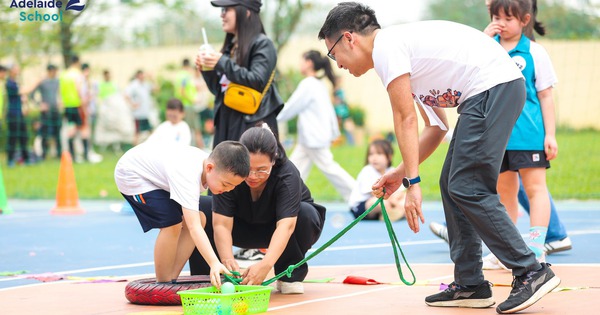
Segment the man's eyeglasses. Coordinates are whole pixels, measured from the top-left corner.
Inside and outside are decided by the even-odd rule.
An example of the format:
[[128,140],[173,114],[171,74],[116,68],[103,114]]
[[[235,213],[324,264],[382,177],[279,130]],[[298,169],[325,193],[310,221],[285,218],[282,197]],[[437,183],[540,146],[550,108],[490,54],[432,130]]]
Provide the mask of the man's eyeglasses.
[[328,57],[334,61],[336,61],[336,57],[331,54],[332,51],[341,39],[343,38],[344,34],[345,33],[342,33],[339,38],[335,41],[334,45],[330,48],[327,54]]
[[258,178],[265,178],[270,174],[271,170],[260,170],[256,171],[250,171],[248,176],[253,175]]

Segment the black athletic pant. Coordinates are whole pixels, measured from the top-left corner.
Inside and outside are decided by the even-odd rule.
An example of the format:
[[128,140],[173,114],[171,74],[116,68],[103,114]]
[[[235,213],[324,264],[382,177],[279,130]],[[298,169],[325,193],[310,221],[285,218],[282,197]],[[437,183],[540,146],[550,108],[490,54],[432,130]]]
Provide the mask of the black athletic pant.
[[26,121],[24,117],[21,112],[8,111],[7,115],[8,133],[7,149],[8,161],[10,162],[14,160],[17,144],[19,144],[22,155],[23,160],[27,163],[29,157],[27,145],[28,141],[28,135]]

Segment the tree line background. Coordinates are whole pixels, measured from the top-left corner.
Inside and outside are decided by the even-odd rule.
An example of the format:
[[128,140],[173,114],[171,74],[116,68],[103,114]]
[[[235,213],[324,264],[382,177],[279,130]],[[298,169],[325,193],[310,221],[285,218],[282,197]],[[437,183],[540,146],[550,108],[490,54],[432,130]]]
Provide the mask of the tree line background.
[[[70,56],[91,50],[150,47],[201,43],[199,25],[206,27],[210,42],[220,42],[223,38],[219,18],[213,12],[203,12],[194,1],[175,0],[88,0],[84,11],[64,11],[62,22],[19,22],[18,10],[10,8],[7,2],[0,9],[0,60],[10,59],[24,66],[45,60],[44,56],[60,53],[63,57],[63,66],[68,66]],[[539,9],[538,20],[543,22],[547,29],[547,39],[600,39],[599,5],[589,0],[578,0],[578,7],[573,7],[560,0],[539,0],[538,5]],[[311,0],[263,0],[262,17],[268,34],[278,49],[283,48],[294,34],[313,32],[323,23],[311,18],[313,12],[325,12],[333,5]],[[423,19],[440,19],[456,21],[482,30],[490,20],[482,0],[430,0]],[[52,9],[41,9],[45,13]],[[145,12],[155,12],[149,15]]]

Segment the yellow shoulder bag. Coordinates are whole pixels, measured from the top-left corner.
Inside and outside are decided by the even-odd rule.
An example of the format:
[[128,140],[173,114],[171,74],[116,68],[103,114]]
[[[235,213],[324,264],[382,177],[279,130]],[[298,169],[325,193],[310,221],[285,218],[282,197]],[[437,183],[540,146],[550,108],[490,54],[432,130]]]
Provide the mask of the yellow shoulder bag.
[[230,108],[245,114],[251,115],[255,114],[259,107],[264,96],[271,84],[275,73],[274,69],[262,93],[249,87],[235,83],[230,82],[228,87],[224,95],[224,104]]

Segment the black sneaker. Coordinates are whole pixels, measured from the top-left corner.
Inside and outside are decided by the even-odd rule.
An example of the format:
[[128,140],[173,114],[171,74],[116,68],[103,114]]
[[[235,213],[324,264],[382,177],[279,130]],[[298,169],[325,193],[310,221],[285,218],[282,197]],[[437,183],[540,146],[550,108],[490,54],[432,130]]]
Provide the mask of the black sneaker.
[[514,278],[512,285],[513,288],[507,300],[497,306],[496,311],[500,314],[508,314],[520,311],[532,305],[559,285],[561,281],[553,272],[550,268],[550,264],[545,263],[541,263],[542,269],[538,271],[528,271],[525,275]]
[[449,285],[447,289],[439,293],[426,297],[425,301],[427,305],[439,307],[454,307],[477,308],[486,308],[495,304],[495,302],[492,298],[491,283],[485,280],[483,283],[474,288],[467,288],[469,287],[459,285],[453,282]]

